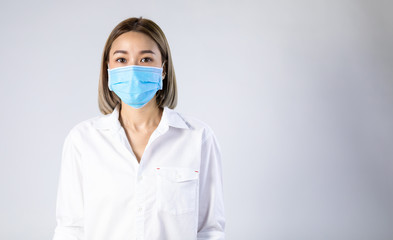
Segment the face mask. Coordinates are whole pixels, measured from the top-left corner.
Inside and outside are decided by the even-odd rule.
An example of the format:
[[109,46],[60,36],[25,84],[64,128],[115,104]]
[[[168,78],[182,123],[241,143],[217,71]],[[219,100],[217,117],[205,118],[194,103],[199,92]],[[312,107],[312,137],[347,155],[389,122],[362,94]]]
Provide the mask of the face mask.
[[152,67],[135,65],[121,67],[110,69],[108,69],[108,83],[109,89],[117,94],[123,102],[135,108],[141,108],[151,100],[155,95],[157,91],[162,89],[162,74],[163,68]]

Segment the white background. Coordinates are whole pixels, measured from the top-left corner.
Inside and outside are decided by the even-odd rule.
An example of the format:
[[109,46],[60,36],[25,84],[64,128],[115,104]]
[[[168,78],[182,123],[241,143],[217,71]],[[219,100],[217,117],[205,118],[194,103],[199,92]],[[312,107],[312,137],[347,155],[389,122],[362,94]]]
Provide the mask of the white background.
[[383,240],[393,238],[393,1],[308,0],[240,1],[44,1],[20,1],[1,1],[0,6],[0,101],[1,105],[0,132],[0,239],[36,240],[51,239],[55,225],[55,204],[62,145],[66,135],[73,126],[81,121],[99,115],[97,94],[100,60],[105,41],[113,28],[124,18],[142,16],[153,20],[164,30],[170,45],[178,82],[179,100],[176,110],[182,113],[194,115],[209,124],[215,132],[222,149],[224,169],[224,188],[227,223],[226,232],[228,240],[332,240]]

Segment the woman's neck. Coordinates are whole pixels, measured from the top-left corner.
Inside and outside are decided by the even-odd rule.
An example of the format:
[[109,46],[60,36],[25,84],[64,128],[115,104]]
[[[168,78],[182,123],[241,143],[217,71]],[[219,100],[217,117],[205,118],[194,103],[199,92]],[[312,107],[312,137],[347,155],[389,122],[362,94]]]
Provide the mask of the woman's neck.
[[155,101],[149,101],[144,107],[137,109],[132,107],[128,105],[121,101],[121,107],[119,115],[119,120],[122,126],[127,129],[133,131],[149,131],[156,128],[160,122],[163,111],[163,109],[158,106]]

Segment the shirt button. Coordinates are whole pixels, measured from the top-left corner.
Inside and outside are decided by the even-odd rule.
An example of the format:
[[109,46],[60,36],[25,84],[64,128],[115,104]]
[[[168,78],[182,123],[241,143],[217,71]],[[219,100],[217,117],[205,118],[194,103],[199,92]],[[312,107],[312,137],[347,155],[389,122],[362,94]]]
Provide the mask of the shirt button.
[[181,175],[177,174],[176,176],[176,180],[177,179],[181,178]]
[[142,207],[139,207],[138,210],[138,212],[141,212],[142,211]]
[[139,176],[138,180],[139,179],[140,182],[143,178],[143,176]]

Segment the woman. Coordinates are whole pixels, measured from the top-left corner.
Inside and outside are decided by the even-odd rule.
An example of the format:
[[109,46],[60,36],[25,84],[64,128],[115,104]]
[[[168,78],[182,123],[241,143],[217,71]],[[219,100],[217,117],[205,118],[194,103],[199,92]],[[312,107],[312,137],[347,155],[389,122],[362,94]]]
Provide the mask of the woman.
[[57,223],[53,240],[129,240],[133,239],[158,240],[224,239],[225,220],[224,213],[222,166],[220,148],[212,129],[206,124],[194,117],[182,115],[174,110],[177,103],[177,93],[175,73],[168,43],[162,30],[152,20],[140,18],[128,18],[118,24],[111,33],[104,47],[99,86],[99,107],[103,115],[83,121],[72,128],[64,142],[57,196],[56,215]]

